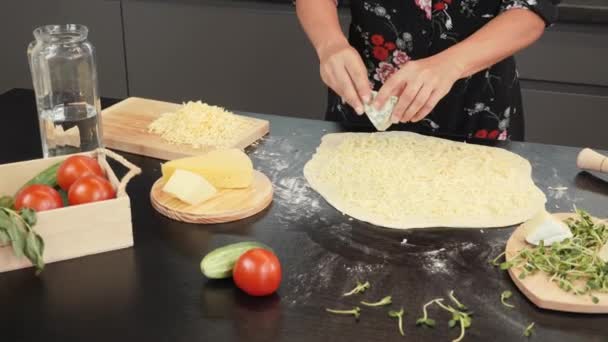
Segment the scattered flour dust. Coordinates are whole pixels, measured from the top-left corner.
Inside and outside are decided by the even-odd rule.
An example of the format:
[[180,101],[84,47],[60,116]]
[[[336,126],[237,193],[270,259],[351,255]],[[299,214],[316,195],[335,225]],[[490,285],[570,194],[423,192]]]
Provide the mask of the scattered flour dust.
[[451,265],[461,257],[459,253],[475,249],[477,245],[471,242],[464,242],[462,243],[452,244],[439,249],[422,252],[419,257],[426,271],[431,274],[449,274],[452,272]]
[[433,250],[421,253],[421,258],[424,265],[424,269],[431,274],[437,274],[442,273],[446,274],[450,272],[447,265],[446,258],[445,254],[446,248],[439,248],[441,249]]
[[554,187],[552,186],[547,187],[549,194],[550,197],[557,200],[566,197],[568,197],[567,193],[568,187],[562,186],[563,185],[559,185]]
[[321,208],[320,201],[318,197],[309,186],[303,175],[296,177],[288,177],[280,179],[275,182],[275,195],[277,199],[277,204],[283,208],[277,214],[279,217],[280,221],[291,222],[296,222],[304,219],[308,219],[313,217],[321,212]]
[[255,158],[265,164],[265,169],[270,170],[274,173],[277,173],[287,169],[289,166],[288,162],[281,153],[276,152],[272,152],[260,149],[258,149],[252,153]]

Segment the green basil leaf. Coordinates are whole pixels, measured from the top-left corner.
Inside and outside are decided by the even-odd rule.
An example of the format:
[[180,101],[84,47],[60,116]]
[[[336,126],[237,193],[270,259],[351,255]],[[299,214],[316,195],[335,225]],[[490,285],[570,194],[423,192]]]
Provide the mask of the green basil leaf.
[[25,246],[26,230],[23,223],[19,220],[15,220],[12,224],[7,231],[11,239],[12,243],[13,250],[16,257],[22,257]]
[[37,218],[36,213],[33,209],[25,208],[20,211],[20,215],[24,220],[30,227],[34,226],[37,222]]
[[12,222],[11,218],[8,213],[4,210],[0,209],[0,228],[3,228],[7,230],[13,225],[13,220]]
[[3,229],[5,228],[0,227],[0,245],[2,245],[6,244],[10,242],[10,237],[8,234],[7,230]]
[[13,197],[9,196],[4,196],[0,197],[0,208],[12,208],[14,204],[14,201]]
[[42,259],[42,254],[40,249],[39,240],[34,232],[30,231],[27,235],[25,241],[25,245],[24,252],[25,256],[29,259],[36,268],[40,270],[45,266]]

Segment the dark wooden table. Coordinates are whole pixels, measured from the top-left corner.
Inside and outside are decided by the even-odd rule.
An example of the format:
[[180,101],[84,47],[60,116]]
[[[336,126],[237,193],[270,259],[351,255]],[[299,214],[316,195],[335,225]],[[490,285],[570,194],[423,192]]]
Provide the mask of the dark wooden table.
[[[520,341],[526,324],[537,322],[533,341],[608,341],[608,316],[558,313],[537,309],[518,292],[506,274],[488,264],[488,260],[502,251],[512,228],[459,230],[443,229],[400,231],[379,228],[349,218],[335,211],[308,187],[302,175],[302,166],[311,156],[323,134],[341,130],[334,123],[261,115],[271,121],[271,135],[249,151],[255,165],[273,180],[276,198],[269,209],[252,218],[230,224],[207,226],[187,224],[169,220],[152,210],[148,197],[150,186],[160,175],[159,160],[126,154],[130,160],[142,167],[143,174],[131,182],[128,189],[132,203],[135,247],[123,250],[48,265],[39,278],[29,269],[0,274],[0,334],[2,341],[349,341],[449,341],[459,334],[447,328],[447,314],[432,309],[431,314],[439,323],[434,330],[414,326],[424,303],[453,289],[461,300],[476,312],[464,341]],[[605,178],[579,172],[575,166],[576,148],[512,142],[504,147],[529,159],[533,166],[535,182],[548,194],[550,211],[568,211],[575,205],[599,216],[607,216],[608,186]],[[265,298],[253,298],[243,294],[229,281],[209,281],[200,274],[199,263],[203,255],[215,247],[242,240],[257,240],[272,246],[282,262],[284,278],[278,294]],[[40,149],[34,100],[31,91],[15,90],[0,96],[0,163],[40,157]],[[395,321],[388,318],[384,308],[365,310],[359,322],[347,317],[328,315],[324,308],[351,308],[361,298],[378,299],[389,294],[393,296],[394,307],[405,307],[405,339],[398,335]],[[368,280],[372,285],[364,297],[340,298],[341,294],[352,288],[356,280]],[[515,310],[500,305],[499,294],[506,289],[514,291]],[[551,192],[547,187],[568,186],[564,193]],[[502,189],[488,189],[500,197]]]

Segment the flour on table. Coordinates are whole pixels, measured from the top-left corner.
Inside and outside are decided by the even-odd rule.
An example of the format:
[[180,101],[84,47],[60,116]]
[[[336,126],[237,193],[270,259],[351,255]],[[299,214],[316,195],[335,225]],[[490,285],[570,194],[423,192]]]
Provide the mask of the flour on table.
[[283,221],[297,222],[303,219],[310,218],[320,213],[322,208],[319,200],[317,196],[308,185],[306,181],[302,176],[297,177],[288,177],[280,179],[274,184],[274,194],[276,199],[276,203],[282,207],[278,214],[280,219]]

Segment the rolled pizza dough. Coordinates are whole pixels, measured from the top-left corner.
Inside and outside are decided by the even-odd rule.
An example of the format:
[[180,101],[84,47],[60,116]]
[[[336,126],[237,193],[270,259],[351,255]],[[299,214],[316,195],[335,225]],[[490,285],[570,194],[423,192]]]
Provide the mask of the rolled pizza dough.
[[433,227],[455,227],[470,228],[511,226],[528,220],[544,208],[546,198],[543,192],[536,187],[531,177],[531,166],[527,160],[515,154],[502,149],[457,142],[406,132],[385,132],[381,133],[352,133],[330,134],[324,136],[316,153],[304,168],[304,174],[311,187],[323,196],[336,209],[354,218],[380,226],[399,229]]

